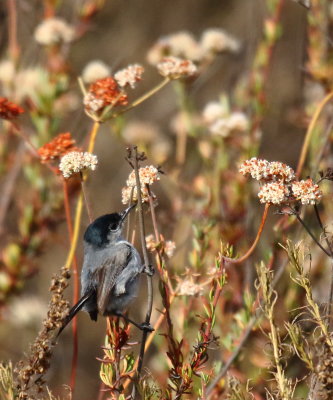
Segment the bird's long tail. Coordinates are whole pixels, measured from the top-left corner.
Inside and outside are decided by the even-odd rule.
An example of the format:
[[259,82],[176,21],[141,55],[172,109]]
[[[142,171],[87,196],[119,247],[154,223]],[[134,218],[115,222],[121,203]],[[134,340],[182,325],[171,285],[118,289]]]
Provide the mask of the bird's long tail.
[[94,291],[90,291],[92,292],[89,292],[80,299],[70,310],[68,314],[64,319],[61,327],[60,327],[56,337],[56,340],[64,329],[74,317],[83,307],[90,298],[94,295]]

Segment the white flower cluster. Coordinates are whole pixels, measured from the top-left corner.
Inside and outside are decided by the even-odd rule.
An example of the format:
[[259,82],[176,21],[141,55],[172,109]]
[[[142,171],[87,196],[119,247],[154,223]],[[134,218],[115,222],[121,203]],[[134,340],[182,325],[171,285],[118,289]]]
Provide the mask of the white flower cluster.
[[[238,132],[245,132],[249,127],[249,122],[248,118],[244,113],[236,111],[237,112],[230,112],[228,104],[224,104],[221,102],[209,102],[205,107],[202,113],[203,119],[208,126],[209,131],[214,135],[224,137],[228,137],[231,133]],[[227,101],[223,102],[226,103]]]
[[148,62],[153,65],[157,65],[164,57],[171,56],[183,58],[199,63],[211,58],[212,54],[224,52],[238,52],[240,48],[240,42],[222,29],[214,28],[203,32],[200,40],[196,40],[192,34],[186,31],[182,31],[162,37],[157,41],[149,51],[147,55]]
[[89,92],[87,92],[84,97],[83,99],[83,103],[86,109],[91,112],[95,113],[104,108],[105,104],[104,100],[96,97],[93,93]]
[[115,73],[114,77],[120,87],[124,87],[129,86],[133,89],[135,88],[137,82],[141,80],[144,69],[141,65],[137,64],[133,64]]
[[322,197],[322,193],[317,184],[315,184],[311,178],[305,179],[307,180],[296,181],[292,183],[292,191],[297,201],[298,199],[304,205],[309,205],[309,204],[313,205],[317,203]]
[[[162,236],[163,245],[164,247],[164,251],[168,258],[172,257],[176,248],[176,246],[175,242],[170,240],[166,241],[165,242]],[[155,239],[154,235],[150,234],[145,237],[147,249],[151,252],[155,251],[158,244]]]
[[74,38],[75,33],[73,27],[68,24],[67,22],[62,19],[57,17],[53,17],[45,20],[36,27],[34,34],[35,39],[39,44],[44,45],[51,45],[58,44],[63,42],[66,43],[71,42]]
[[188,296],[196,296],[201,294],[203,290],[203,287],[198,284],[195,283],[191,280],[187,279],[180,282],[178,288],[178,295],[183,296],[181,295]]
[[82,72],[82,78],[85,83],[90,84],[100,79],[102,79],[108,77],[111,73],[111,69],[108,65],[103,62],[99,60],[94,60],[90,62],[84,67],[84,68]]
[[[159,172],[157,168],[153,166],[147,166],[139,169],[139,174],[141,189],[141,195],[143,203],[149,201],[149,193],[146,185],[151,185],[156,181],[160,180],[160,176]],[[138,198],[137,193],[135,171],[133,170],[130,174],[126,182],[126,186],[122,189],[122,200],[123,204],[128,204],[131,200],[136,202]],[[155,197],[152,192],[153,199]]]
[[258,194],[261,203],[267,203],[276,205],[300,201],[304,205],[313,205],[319,202],[322,197],[322,193],[318,185],[314,183],[312,179],[302,180],[300,181],[296,179],[296,176],[292,168],[283,163],[276,161],[272,162],[262,159],[258,159],[254,157],[249,160],[244,161],[239,168],[239,172],[246,176],[250,176],[255,179],[261,181],[261,188]]
[[79,152],[73,151],[75,152],[70,152],[66,154],[62,157],[59,165],[59,169],[62,173],[65,178],[68,178],[74,174],[86,169],[95,170],[98,162],[97,156],[91,153],[87,152]]
[[177,57],[167,57],[157,64],[158,73],[163,76],[172,79],[176,79],[189,77],[194,76],[197,72],[197,68],[192,61],[188,60],[181,59]]
[[273,181],[277,181],[281,180],[284,182],[292,182],[295,178],[295,173],[293,169],[285,164],[277,161],[271,162],[264,159],[258,159],[254,157],[249,160],[244,161],[239,168],[239,172],[245,176],[250,175],[253,179],[260,180]]

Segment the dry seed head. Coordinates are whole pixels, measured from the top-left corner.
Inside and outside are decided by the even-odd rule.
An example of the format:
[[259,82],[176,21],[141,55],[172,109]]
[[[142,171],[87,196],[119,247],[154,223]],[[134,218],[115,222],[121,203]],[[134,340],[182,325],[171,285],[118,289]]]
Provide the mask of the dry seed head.
[[84,68],[82,72],[82,77],[83,81],[89,84],[94,82],[97,80],[105,78],[109,76],[111,72],[111,70],[109,66],[102,61],[98,60],[94,60],[90,62],[84,67]]
[[69,152],[62,157],[59,166],[59,168],[65,178],[68,178],[75,173],[77,173],[86,169],[95,170],[98,162],[97,156],[91,153],[87,152]]
[[219,119],[209,127],[210,132],[215,135],[224,137],[228,137],[231,133],[236,132],[243,132],[247,130],[249,126],[249,121],[246,115],[240,112],[236,112],[225,118],[221,118]]
[[178,288],[178,295],[193,296],[195,296],[201,294],[203,290],[203,287],[195,283],[191,280],[188,279],[180,282]]
[[19,106],[14,103],[10,102],[7,98],[1,97],[0,98],[0,118],[2,119],[11,120],[17,117],[22,113],[25,111]]
[[[157,168],[151,165],[152,166],[149,166],[143,167],[139,169],[139,174],[140,182],[141,186],[150,185],[159,180],[160,180],[160,176],[159,172]],[[136,186],[136,182],[135,171],[133,170],[130,174],[128,179],[126,183],[128,187],[134,187]]]
[[49,18],[40,23],[35,30],[34,37],[37,42],[42,45],[50,45],[57,44],[62,42],[66,43],[71,42],[74,38],[74,29],[67,22],[60,18],[55,17],[53,18]]
[[315,184],[311,178],[305,179],[307,180],[296,181],[292,183],[292,192],[295,198],[300,201],[304,205],[309,205],[309,204],[313,205],[317,203],[321,200],[322,196],[322,192],[317,184]]
[[176,79],[189,77],[194,76],[197,72],[197,68],[193,62],[189,60],[185,60],[175,57],[167,57],[157,64],[158,72],[163,76],[172,79]]
[[165,253],[169,259],[170,258],[173,256],[173,255],[175,251],[176,247],[176,245],[174,241],[169,240],[165,242],[164,249]]
[[203,32],[200,43],[203,49],[208,52],[217,53],[225,51],[238,52],[240,48],[240,44],[239,41],[225,31],[221,29],[208,29]]
[[120,87],[126,87],[128,84],[133,90],[135,87],[137,82],[141,81],[143,72],[144,72],[144,68],[141,65],[137,64],[133,64],[135,65],[130,65],[124,69],[121,70],[116,73],[115,73],[114,77]]
[[269,182],[264,184],[261,188],[258,194],[261,203],[267,203],[277,205],[284,203],[288,200],[289,190],[287,186],[281,181],[277,181],[279,182]]

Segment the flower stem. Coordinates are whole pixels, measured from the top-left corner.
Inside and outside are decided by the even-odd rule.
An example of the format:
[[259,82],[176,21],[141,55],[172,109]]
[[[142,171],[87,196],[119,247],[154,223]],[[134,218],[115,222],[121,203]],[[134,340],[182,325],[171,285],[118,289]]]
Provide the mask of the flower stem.
[[237,259],[234,259],[222,256],[224,260],[233,264],[238,264],[243,262],[244,261],[252,254],[256,247],[259,241],[266,221],[268,213],[268,208],[269,210],[270,204],[266,202],[260,225],[255,239],[252,245],[246,253],[241,257]]

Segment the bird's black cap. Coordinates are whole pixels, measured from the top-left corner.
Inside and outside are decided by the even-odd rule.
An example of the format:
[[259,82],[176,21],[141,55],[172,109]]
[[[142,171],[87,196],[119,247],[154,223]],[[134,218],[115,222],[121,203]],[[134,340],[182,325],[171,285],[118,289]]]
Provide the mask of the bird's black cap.
[[120,213],[116,213],[108,214],[102,216],[98,218],[89,225],[84,234],[84,240],[89,243],[93,245],[98,247],[102,247],[108,243],[108,237],[110,230],[116,230],[123,221],[124,221],[128,214],[135,205],[132,205]]

